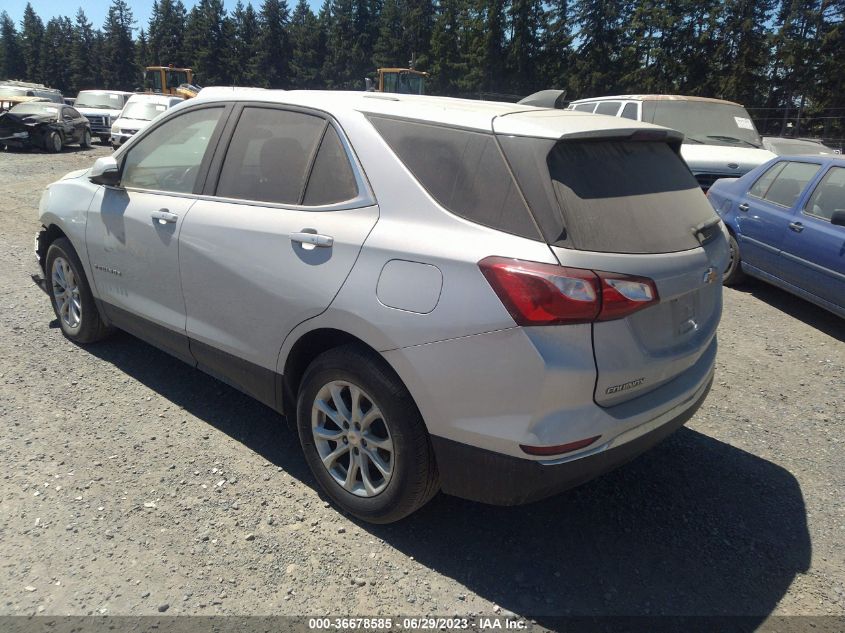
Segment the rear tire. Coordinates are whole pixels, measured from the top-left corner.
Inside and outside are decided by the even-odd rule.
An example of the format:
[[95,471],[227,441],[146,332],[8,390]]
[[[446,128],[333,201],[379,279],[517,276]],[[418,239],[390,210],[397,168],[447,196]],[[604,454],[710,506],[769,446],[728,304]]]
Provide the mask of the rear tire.
[[80,146],[85,149],[90,149],[92,146],[92,139],[91,132],[86,129],[83,134],[82,140],[80,142]]
[[63,145],[63,141],[61,135],[55,131],[51,131],[45,140],[45,146],[48,152],[54,153],[58,153],[62,151]]
[[325,492],[338,506],[359,519],[380,524],[395,522],[414,512],[430,500],[439,489],[438,475],[432,447],[421,416],[407,389],[377,354],[352,344],[327,351],[315,359],[307,369],[300,385],[297,407],[297,423],[301,444],[309,467]]
[[723,285],[728,286],[733,286],[742,283],[746,277],[741,267],[741,257],[738,242],[733,233],[729,233],[730,260],[728,265],[723,274]]
[[50,246],[47,252],[45,268],[47,288],[53,308],[63,333],[71,341],[81,344],[93,343],[107,337],[111,332],[111,328],[106,325],[99,313],[81,263],[71,243],[65,238],[58,238]]

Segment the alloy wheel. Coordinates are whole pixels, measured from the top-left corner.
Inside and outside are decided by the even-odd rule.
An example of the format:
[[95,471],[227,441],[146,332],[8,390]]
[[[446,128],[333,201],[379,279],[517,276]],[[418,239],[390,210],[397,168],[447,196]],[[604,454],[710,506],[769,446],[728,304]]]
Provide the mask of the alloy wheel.
[[371,397],[360,387],[345,381],[331,381],[319,390],[312,406],[311,424],[313,437],[318,454],[324,466],[334,481],[348,492],[360,497],[374,497],[383,491],[389,483],[395,467],[395,451],[387,420]]
[[79,327],[82,317],[82,306],[78,281],[69,263],[62,257],[57,257],[53,262],[51,274],[52,290],[60,317],[65,326],[73,330]]

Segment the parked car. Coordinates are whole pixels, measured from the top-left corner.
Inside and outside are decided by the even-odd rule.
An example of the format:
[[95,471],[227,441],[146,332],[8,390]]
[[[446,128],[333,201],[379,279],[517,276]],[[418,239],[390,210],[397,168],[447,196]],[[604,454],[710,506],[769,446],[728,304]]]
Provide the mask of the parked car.
[[25,148],[35,147],[58,153],[66,145],[78,143],[83,148],[91,148],[91,131],[89,121],[72,107],[51,102],[39,101],[32,101],[18,104],[9,110],[0,114],[0,144],[6,147]]
[[168,109],[182,102],[184,98],[165,95],[145,94],[133,94],[127,101],[123,109],[111,126],[111,142],[113,147],[117,148],[139,131],[144,128],[156,117]]
[[127,101],[134,93],[121,91],[103,90],[84,90],[79,92],[74,105],[90,122],[93,135],[98,137],[103,145],[109,143],[111,136],[112,121],[118,118]]
[[16,103],[20,103],[19,97],[34,97],[57,103],[63,103],[63,97],[61,92],[57,89],[49,88],[43,84],[13,80],[0,81],[0,109],[7,109]]
[[710,202],[725,222],[730,233],[731,261],[724,274],[724,283],[731,285],[741,282],[745,274],[762,279],[845,318],[845,159],[832,157],[796,156],[775,159],[739,179],[719,180],[711,188],[708,195]]
[[685,135],[681,154],[704,192],[719,178],[740,176],[774,157],[773,153],[762,148],[761,138],[749,114],[742,105],[728,101],[699,97],[675,95],[623,95],[571,101],[569,109],[648,122],[678,130]]
[[768,150],[778,155],[826,155],[841,154],[839,150],[824,145],[820,140],[814,139],[782,137],[762,137],[763,147]]
[[679,133],[632,121],[457,99],[344,92],[235,90],[211,89],[163,114],[113,154],[50,185],[41,202],[37,257],[64,336],[83,345],[103,338],[113,326],[126,330],[250,394],[294,422],[309,466],[328,495],[342,508],[366,521],[392,522],[416,510],[439,490],[488,503],[515,504],[549,496],[627,461],[681,426],[702,403],[712,381],[722,300],[720,274],[729,258],[721,223],[679,156]]

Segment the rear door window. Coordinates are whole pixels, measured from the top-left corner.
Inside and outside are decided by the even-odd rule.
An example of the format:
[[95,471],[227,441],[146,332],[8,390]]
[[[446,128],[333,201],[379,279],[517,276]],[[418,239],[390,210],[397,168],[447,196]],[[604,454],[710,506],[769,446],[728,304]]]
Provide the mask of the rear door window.
[[215,195],[222,197],[294,205],[301,203],[308,171],[327,124],[323,118],[305,113],[265,107],[245,107],[239,119],[227,151],[221,170]]
[[845,168],[839,167],[833,167],[827,172],[810,197],[804,209],[805,213],[830,221],[834,212],[838,210],[845,210]]
[[801,193],[818,172],[821,167],[817,164],[797,162],[788,162],[777,175],[762,198],[783,207],[793,208]]
[[575,105],[573,109],[577,111],[588,112],[592,113],[596,107],[596,103],[587,103],[585,104],[579,104]]
[[595,112],[597,114],[601,114],[615,116],[618,112],[622,102],[614,101],[603,101],[598,103]]
[[493,134],[407,120],[403,120],[370,115],[370,121],[407,168],[436,201],[447,210],[471,221],[510,233],[534,239],[540,239],[539,233],[510,173]]

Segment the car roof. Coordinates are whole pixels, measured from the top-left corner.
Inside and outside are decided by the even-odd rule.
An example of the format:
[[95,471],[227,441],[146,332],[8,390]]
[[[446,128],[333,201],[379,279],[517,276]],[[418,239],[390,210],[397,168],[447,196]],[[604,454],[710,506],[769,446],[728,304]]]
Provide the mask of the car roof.
[[815,163],[822,165],[833,164],[837,166],[845,167],[845,156],[834,154],[808,155],[795,155],[785,154],[771,160],[768,164],[773,164],[780,161],[791,161]]
[[762,139],[770,141],[776,141],[779,143],[812,143],[820,145],[824,145],[823,141],[818,139],[807,138],[803,138],[771,136],[766,136]]
[[703,102],[716,103],[740,106],[741,104],[734,102],[720,99],[696,96],[684,95],[660,94],[629,94],[627,95],[603,96],[604,97],[588,98],[571,101],[570,104],[611,100],[626,100],[649,101],[682,101]]
[[126,91],[117,90],[101,89],[87,89],[83,90],[79,90],[79,94],[85,93],[88,94],[111,94],[132,95],[137,94],[132,92]]
[[151,103],[169,105],[176,103],[180,103],[185,100],[180,97],[175,97],[171,95],[149,94],[133,93],[127,103],[132,102],[146,101]]
[[290,91],[247,88],[213,87],[204,89],[192,101],[219,100],[259,101],[307,107],[338,115],[342,112],[357,112],[458,127],[489,132],[493,130],[501,134],[550,138],[588,134],[593,131],[633,132],[639,130],[667,130],[658,126],[615,117],[589,114],[558,109],[542,108],[512,103],[428,96],[346,91],[314,91],[310,90]]

